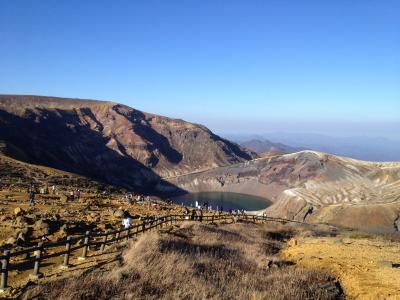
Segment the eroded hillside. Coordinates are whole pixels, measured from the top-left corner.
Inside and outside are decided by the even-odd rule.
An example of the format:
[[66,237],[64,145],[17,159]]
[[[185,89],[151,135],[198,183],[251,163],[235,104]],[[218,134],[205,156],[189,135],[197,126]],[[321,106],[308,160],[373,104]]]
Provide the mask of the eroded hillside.
[[137,187],[150,186],[159,180],[159,176],[169,176],[247,161],[257,156],[233,143],[219,137],[203,126],[142,112],[126,106],[111,102],[31,96],[0,96],[0,140],[3,144],[2,152],[19,160],[59,169],[106,181],[112,184],[129,187]]
[[377,163],[360,161],[312,151],[302,151],[302,152],[259,159],[231,166],[218,168],[204,172],[171,178],[167,180],[183,189],[194,192],[207,191],[231,191],[256,195],[270,199],[274,204],[265,211],[270,215],[299,220],[308,220],[316,222],[328,222],[340,225],[375,231],[399,231],[398,226],[400,210],[400,163]]

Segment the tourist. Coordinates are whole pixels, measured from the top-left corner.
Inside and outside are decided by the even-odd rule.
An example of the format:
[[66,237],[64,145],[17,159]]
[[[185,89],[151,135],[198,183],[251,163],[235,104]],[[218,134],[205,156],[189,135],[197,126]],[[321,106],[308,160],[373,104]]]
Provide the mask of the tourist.
[[195,209],[193,209],[191,215],[191,220],[193,220],[193,221],[197,219],[197,214]]
[[79,189],[77,190],[75,195],[77,200],[81,200],[80,199],[81,194]]
[[131,205],[133,197],[132,194],[128,194],[126,195],[126,199],[129,205],[130,203]]
[[29,206],[34,206],[35,204],[35,194],[33,190],[31,190],[29,194]]
[[74,199],[74,191],[70,191],[69,194],[68,201],[73,201]]
[[122,224],[125,229],[128,229],[131,225],[131,223],[132,219],[130,214],[128,213],[130,212],[124,211],[123,216]]
[[189,220],[190,216],[189,217],[190,213],[190,212],[188,208],[186,207],[184,207],[184,218],[187,220]]
[[201,208],[200,208],[198,212],[199,220],[201,223],[203,220],[203,212]]

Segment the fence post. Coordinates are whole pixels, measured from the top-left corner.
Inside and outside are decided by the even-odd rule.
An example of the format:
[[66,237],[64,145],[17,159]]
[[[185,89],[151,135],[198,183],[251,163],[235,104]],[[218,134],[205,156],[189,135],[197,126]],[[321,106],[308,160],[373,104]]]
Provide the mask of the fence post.
[[0,292],[4,292],[8,287],[8,267],[10,256],[10,252],[9,250],[5,250],[3,253],[3,254],[5,258],[2,259],[1,275],[0,286]]
[[144,235],[145,229],[145,221],[143,221],[142,226],[142,232]]
[[71,236],[69,236],[67,237],[66,246],[66,252],[64,256],[64,260],[62,266],[64,268],[68,268],[69,266],[69,260],[71,245]]
[[85,260],[87,257],[87,255],[89,244],[90,231],[86,231],[84,241],[84,245],[82,253],[82,256],[77,258],[80,260]]
[[105,232],[105,236],[103,238],[102,244],[100,249],[102,253],[103,252],[104,252],[105,247],[107,242],[107,238],[109,233],[109,230],[106,230]]
[[39,242],[38,244],[38,248],[39,248],[36,252],[34,266],[33,272],[31,275],[32,278],[37,279],[43,277],[43,275],[44,274],[40,273],[40,263],[42,254],[43,246],[43,242]]
[[137,238],[138,237],[139,231],[139,224],[136,224],[136,229],[134,234]]

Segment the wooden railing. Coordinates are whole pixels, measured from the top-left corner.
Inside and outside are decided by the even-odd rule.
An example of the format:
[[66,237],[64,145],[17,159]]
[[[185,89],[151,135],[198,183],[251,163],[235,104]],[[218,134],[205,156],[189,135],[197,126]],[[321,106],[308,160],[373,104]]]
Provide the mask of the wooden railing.
[[[112,230],[107,230],[101,233],[88,231],[82,236],[67,236],[65,240],[58,241],[53,243],[49,242],[47,243],[39,242],[37,246],[17,251],[4,250],[3,255],[0,256],[1,264],[0,291],[5,291],[9,286],[8,280],[9,270],[16,270],[25,266],[33,265],[32,272],[29,276],[34,279],[43,277],[43,273],[39,272],[44,261],[54,257],[64,256],[61,268],[70,268],[70,256],[78,250],[82,249],[81,255],[77,258],[84,261],[88,256],[88,252],[89,248],[96,248],[102,252],[104,251],[106,246],[115,243],[128,240],[150,230],[159,228],[187,220],[188,215],[169,215],[150,220],[146,220],[140,224],[136,224],[128,228]],[[213,223],[216,221],[230,220],[234,221],[243,220],[255,222],[259,221],[270,221],[286,223],[288,222],[308,224],[291,220],[261,216],[249,215],[213,214],[215,215],[197,216],[193,221],[209,222]],[[64,250],[49,253],[49,250],[59,248],[65,246]]]

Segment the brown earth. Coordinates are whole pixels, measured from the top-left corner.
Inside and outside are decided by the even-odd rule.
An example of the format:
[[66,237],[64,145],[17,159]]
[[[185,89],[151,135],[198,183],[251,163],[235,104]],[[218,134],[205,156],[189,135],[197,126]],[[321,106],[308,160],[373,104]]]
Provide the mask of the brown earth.
[[384,299],[400,299],[400,282],[399,278],[400,274],[400,242],[381,237],[364,235],[356,232],[344,233],[336,237],[310,237],[296,238],[288,243],[289,246],[281,253],[287,259],[293,260],[299,265],[312,269],[319,268],[335,275],[340,281],[348,299],[369,299],[373,300]]
[[21,298],[26,299],[158,299],[306,299],[342,299],[343,295],[340,287],[332,276],[321,271],[302,268],[280,257],[279,252],[289,238],[305,229],[271,223],[260,225],[243,223],[231,224],[208,225],[189,222],[162,230],[158,233],[146,234],[133,243],[125,252],[120,266],[115,266],[111,273],[96,269],[91,272],[67,279],[54,278],[41,281],[39,286],[28,289]]

